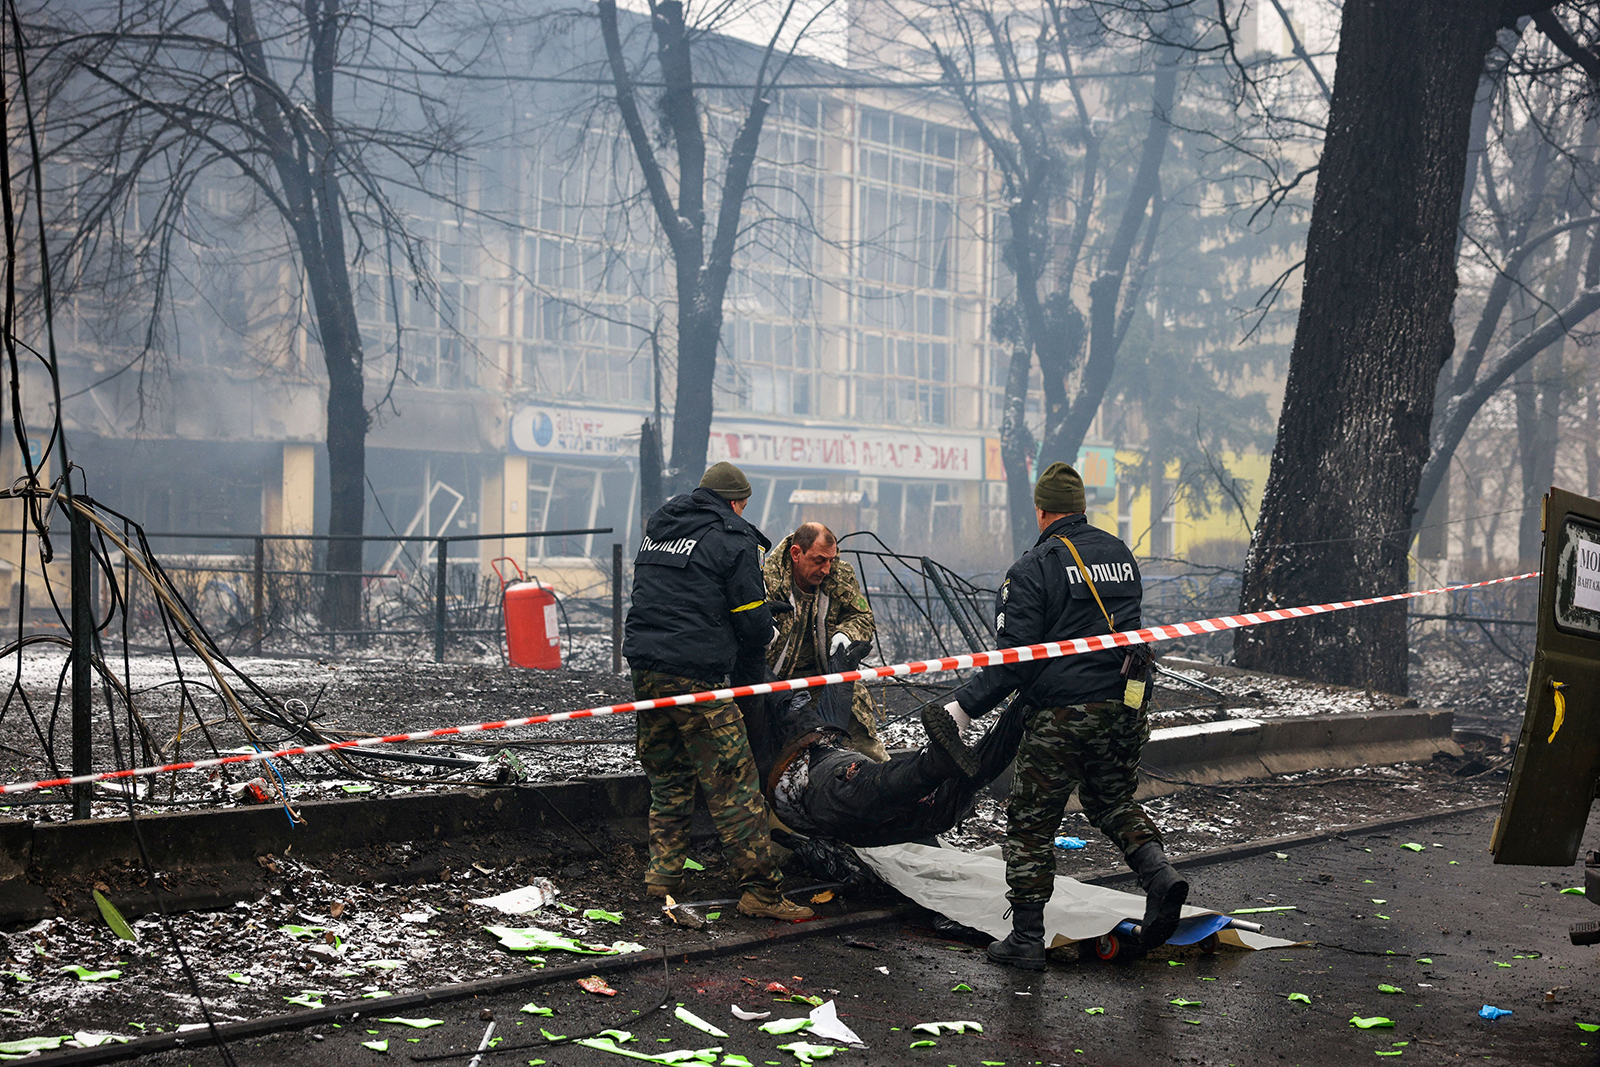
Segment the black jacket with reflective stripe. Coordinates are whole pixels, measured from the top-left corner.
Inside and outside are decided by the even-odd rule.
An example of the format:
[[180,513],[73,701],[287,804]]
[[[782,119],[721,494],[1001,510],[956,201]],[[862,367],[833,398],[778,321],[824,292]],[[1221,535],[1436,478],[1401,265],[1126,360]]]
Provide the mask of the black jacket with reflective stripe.
[[[1141,628],[1142,578],[1131,551],[1117,537],[1094,526],[1080,513],[1059,519],[1043,532],[1035,545],[1011,567],[997,597],[998,647],[1005,648],[1112,633],[1062,536],[1069,538],[1077,549],[1117,631]],[[1047,660],[987,667],[954,693],[962,708],[970,715],[984,715],[1015,689],[1035,707],[1053,707],[1121,698],[1123,650],[1111,649]]]
[[649,519],[636,561],[631,607],[625,623],[623,652],[633,667],[717,682],[730,674],[739,660],[760,661],[773,630],[762,571],[761,552],[771,544],[754,525],[735,514],[727,501],[710,489],[701,488],[669,500]]

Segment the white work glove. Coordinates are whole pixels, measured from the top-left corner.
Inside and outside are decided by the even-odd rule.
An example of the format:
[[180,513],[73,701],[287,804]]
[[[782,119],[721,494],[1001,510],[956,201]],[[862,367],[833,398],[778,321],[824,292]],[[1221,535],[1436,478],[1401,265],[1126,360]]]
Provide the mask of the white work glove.
[[972,718],[965,713],[957,701],[951,701],[943,706],[945,711],[950,714],[956,725],[959,732],[964,736],[973,723]]
[[779,639],[781,635],[779,628],[775,624],[772,628],[772,632],[767,643],[767,647],[769,647]]
[[842,632],[835,634],[831,641],[829,651],[830,656],[835,655],[846,648],[851,644],[851,640],[849,636]]

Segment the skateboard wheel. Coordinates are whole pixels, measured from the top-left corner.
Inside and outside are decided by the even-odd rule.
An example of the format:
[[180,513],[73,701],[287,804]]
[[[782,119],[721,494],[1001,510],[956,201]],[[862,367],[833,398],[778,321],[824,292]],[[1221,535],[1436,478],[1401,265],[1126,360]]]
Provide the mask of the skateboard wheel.
[[1120,941],[1116,934],[1106,934],[1097,938],[1094,945],[1094,950],[1098,959],[1108,961],[1115,959],[1120,954],[1121,946]]
[[1218,935],[1214,933],[1203,938],[1198,944],[1200,951],[1206,954],[1212,954],[1216,952],[1219,946],[1220,942]]

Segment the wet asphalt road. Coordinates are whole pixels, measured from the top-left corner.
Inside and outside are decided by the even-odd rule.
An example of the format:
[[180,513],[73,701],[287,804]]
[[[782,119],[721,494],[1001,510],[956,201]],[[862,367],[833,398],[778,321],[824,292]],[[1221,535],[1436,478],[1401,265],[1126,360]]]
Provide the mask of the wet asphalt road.
[[[731,1033],[717,1041],[652,1008],[663,995],[661,966],[611,975],[614,999],[583,992],[569,981],[500,997],[436,1005],[426,1013],[446,1024],[422,1031],[362,1019],[232,1045],[239,1064],[374,1065],[411,1062],[411,1056],[478,1047],[489,1009],[504,1040],[481,1064],[622,1065],[622,1057],[570,1045],[514,1052],[508,1046],[539,1039],[539,1026],[567,1035],[613,1025],[638,1035],[626,1048],[648,1054],[718,1045],[759,1065],[799,1062],[776,1047],[795,1039],[762,1034],[730,1015],[729,1004],[773,1012],[774,1018],[804,1015],[807,1005],[776,1003],[764,986],[772,981],[837,1000],[840,1016],[870,1047],[838,1051],[829,1063],[962,1065],[1093,1064],[1341,1065],[1359,1063],[1600,1064],[1600,1033],[1585,1033],[1577,1023],[1600,1023],[1600,951],[1570,946],[1567,925],[1600,917],[1597,906],[1559,889],[1581,883],[1581,869],[1495,867],[1487,851],[1493,811],[1442,818],[1394,831],[1293,847],[1286,852],[1191,868],[1192,902],[1222,910],[1283,904],[1299,909],[1261,917],[1269,934],[1315,940],[1312,946],[1258,952],[1166,950],[1139,961],[1109,964],[1079,960],[1071,949],[1043,975],[996,968],[974,946],[948,941],[917,922],[896,923],[671,968],[671,999]],[[983,1035],[939,1036],[936,1045],[912,1049],[914,1023],[976,1019]],[[212,1048],[148,1057],[147,1064],[220,1064]],[[1394,1028],[1358,1030],[1350,1017],[1390,1017]],[[1514,1012],[1492,1024],[1477,1015],[1486,1003]],[[518,1011],[531,1000],[555,1014],[540,1018]],[[1591,822],[1587,843],[1600,839],[1600,822]],[[360,1046],[386,1038],[387,1053]],[[1291,992],[1309,995],[1309,1004],[1288,1001]]]

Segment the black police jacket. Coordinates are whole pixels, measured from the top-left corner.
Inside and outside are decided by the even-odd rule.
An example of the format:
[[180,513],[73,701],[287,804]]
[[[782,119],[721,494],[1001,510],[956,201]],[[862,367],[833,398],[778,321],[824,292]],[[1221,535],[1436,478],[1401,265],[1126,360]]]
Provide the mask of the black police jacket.
[[756,527],[735,514],[727,501],[710,489],[701,488],[668,500],[647,522],[643,541],[636,557],[631,609],[626,620],[622,651],[632,667],[717,682],[729,675],[737,662],[761,661],[773,628],[761,566],[761,554],[771,543]]
[[[1011,567],[997,597],[998,647],[1005,648],[1112,633],[1063,537],[1068,538],[1077,549],[1117,631],[1141,628],[1142,580],[1132,553],[1117,537],[1094,526],[1080,513],[1057,520],[1042,533],[1036,544]],[[1117,648],[1041,661],[990,666],[957,690],[954,697],[970,716],[986,714],[1014,690],[1034,707],[1055,707],[1121,698],[1125,684],[1121,669],[1126,653]]]

